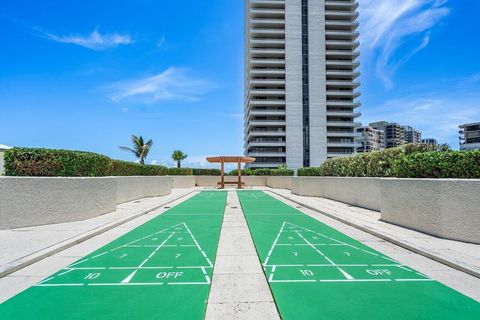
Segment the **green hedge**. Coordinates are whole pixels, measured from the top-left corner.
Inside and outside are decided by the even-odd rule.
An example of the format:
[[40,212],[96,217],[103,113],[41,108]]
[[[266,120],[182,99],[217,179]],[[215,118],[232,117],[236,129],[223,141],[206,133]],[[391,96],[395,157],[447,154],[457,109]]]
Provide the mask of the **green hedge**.
[[161,166],[145,165],[123,161],[113,160],[108,157],[99,154],[88,152],[65,150],[49,149],[27,148],[15,148],[5,151],[5,174],[8,176],[42,176],[51,177],[55,176],[74,177],[124,176],[145,175],[165,175],[167,169]]
[[252,172],[255,173],[252,175],[261,176],[292,176],[294,175],[294,171],[289,169],[256,169]]
[[5,152],[4,161],[5,159],[5,174],[8,176],[71,176],[84,177],[105,176],[109,175],[111,161],[108,157],[94,153],[86,152],[62,150],[43,149],[27,148],[13,148]]
[[194,168],[193,171],[193,175],[198,176],[220,176],[221,174],[221,170],[219,169],[201,168]]
[[110,176],[153,176],[166,175],[168,170],[166,167],[157,165],[141,165],[141,164],[118,160],[111,160],[111,167]]
[[[292,176],[294,175],[294,171],[289,169],[262,169],[264,168],[256,169],[252,169],[248,168],[246,169],[242,169],[241,172],[242,176]],[[227,175],[234,176],[238,175],[238,171],[239,170],[235,169],[227,173]]]
[[408,145],[397,148],[388,149],[383,151],[359,154],[354,156],[342,158],[329,159],[322,166],[315,168],[303,168],[298,170],[297,174],[300,176],[330,176],[353,177],[387,177],[410,178],[480,178],[480,166],[479,155],[480,151],[450,151],[442,145],[439,150],[434,146],[419,144],[421,145]]
[[193,175],[193,169],[189,168],[168,168],[167,173],[167,175],[174,176],[184,176]]
[[400,158],[396,161],[393,170],[394,176],[408,178],[446,178],[469,179],[480,179],[480,150],[474,151],[459,151],[437,152],[431,152],[411,154]]

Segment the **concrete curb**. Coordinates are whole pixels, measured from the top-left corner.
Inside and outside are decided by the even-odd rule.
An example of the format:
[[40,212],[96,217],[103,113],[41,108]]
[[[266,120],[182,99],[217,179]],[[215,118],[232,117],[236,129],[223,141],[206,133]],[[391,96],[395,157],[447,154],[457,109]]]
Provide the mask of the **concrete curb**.
[[269,192],[287,200],[319,213],[348,225],[387,241],[406,249],[453,268],[462,272],[466,273],[475,277],[480,278],[480,272],[443,258],[433,254],[423,249],[418,247],[401,241],[397,239],[381,233],[367,227],[362,226],[355,223],[332,214],[328,213],[306,204],[298,201],[289,197],[276,192],[271,189],[264,190]]
[[92,230],[65,240],[43,249],[32,254],[16,260],[4,266],[3,270],[0,270],[0,279],[8,275],[26,267],[32,264],[71,247],[103,233],[153,211],[168,204],[188,196],[197,191],[198,190],[192,190],[192,191],[164,202],[151,208],[143,210],[123,219],[100,226]]

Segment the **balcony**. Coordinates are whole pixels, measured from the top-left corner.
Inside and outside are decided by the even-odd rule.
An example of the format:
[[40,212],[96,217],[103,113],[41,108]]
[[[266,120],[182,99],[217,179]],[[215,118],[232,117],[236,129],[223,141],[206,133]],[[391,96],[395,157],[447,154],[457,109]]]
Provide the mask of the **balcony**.
[[341,121],[327,121],[327,127],[352,127],[352,128],[356,127],[361,126],[361,123],[357,122]]

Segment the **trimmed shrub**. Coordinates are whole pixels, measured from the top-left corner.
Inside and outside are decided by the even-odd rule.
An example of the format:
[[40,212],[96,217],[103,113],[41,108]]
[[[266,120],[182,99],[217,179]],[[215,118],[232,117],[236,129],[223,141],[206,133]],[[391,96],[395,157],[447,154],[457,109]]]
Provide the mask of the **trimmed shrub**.
[[193,169],[189,168],[168,168],[167,173],[167,175],[174,176],[184,176],[193,175]]
[[292,176],[294,175],[294,171],[289,169],[258,169],[254,170],[254,175],[259,176]]
[[25,148],[13,148],[5,152],[5,172],[7,176],[36,176],[53,177],[57,176],[70,177],[88,177],[111,176],[162,175],[166,174],[167,167],[148,165],[142,165],[135,163],[117,160],[113,160],[108,157],[102,155],[89,152],[49,149]]
[[13,148],[5,152],[5,174],[9,176],[42,176],[51,177],[55,176],[76,177],[85,177],[108,176],[110,172],[110,165],[111,161],[108,157],[94,153],[77,151],[47,149],[25,148]]
[[412,178],[446,178],[469,179],[480,179],[480,149],[473,151],[457,151],[416,153],[407,155],[396,160],[393,167],[393,173],[395,177]]
[[321,176],[319,167],[307,167],[305,168],[299,168],[297,171],[297,175],[300,176]]
[[[254,175],[254,170],[253,170],[249,168],[245,168],[247,169],[242,169],[241,172],[242,176],[250,176]],[[238,170],[236,169],[234,169],[227,173],[226,174],[226,175],[231,176],[236,176],[238,174]]]
[[193,171],[193,175],[198,176],[220,176],[221,174],[221,170],[219,169],[200,168],[199,168],[194,168]]
[[[243,169],[241,170],[242,176],[292,176],[294,175],[294,171],[289,169],[270,169],[264,168],[254,169],[246,168],[248,169]],[[227,173],[227,175],[234,176],[238,174],[236,169]]]
[[359,154],[350,157],[329,159],[321,166],[317,168],[304,168],[298,169],[297,176],[328,176],[351,177],[387,177],[410,178],[480,178],[480,151],[450,151],[448,147],[442,146],[438,147],[430,145],[420,144],[416,145],[406,145],[398,148],[394,148],[381,151]]
[[158,176],[167,174],[167,168],[163,166],[155,165],[140,165],[142,164],[118,160],[111,160],[111,167],[110,175],[113,176]]

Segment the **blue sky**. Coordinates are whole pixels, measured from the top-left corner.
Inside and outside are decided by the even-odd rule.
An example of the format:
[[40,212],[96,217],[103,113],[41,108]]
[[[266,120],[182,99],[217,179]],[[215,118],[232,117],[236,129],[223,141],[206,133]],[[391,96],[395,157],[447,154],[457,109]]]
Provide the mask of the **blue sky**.
[[[185,165],[203,165],[205,155],[243,153],[243,0],[179,1],[118,1],[61,1],[3,1],[0,17],[0,143],[9,145],[87,150],[102,153],[118,159],[134,160],[129,154],[118,149],[119,145],[129,145],[131,133],[154,139],[155,144],[148,160],[169,164],[169,156],[174,149],[181,149],[189,155]],[[427,137],[435,137],[457,148],[458,142],[457,127],[461,122],[480,121],[480,41],[473,41],[480,30],[478,22],[480,1],[406,0],[361,0],[362,122],[388,120],[416,126]]]

